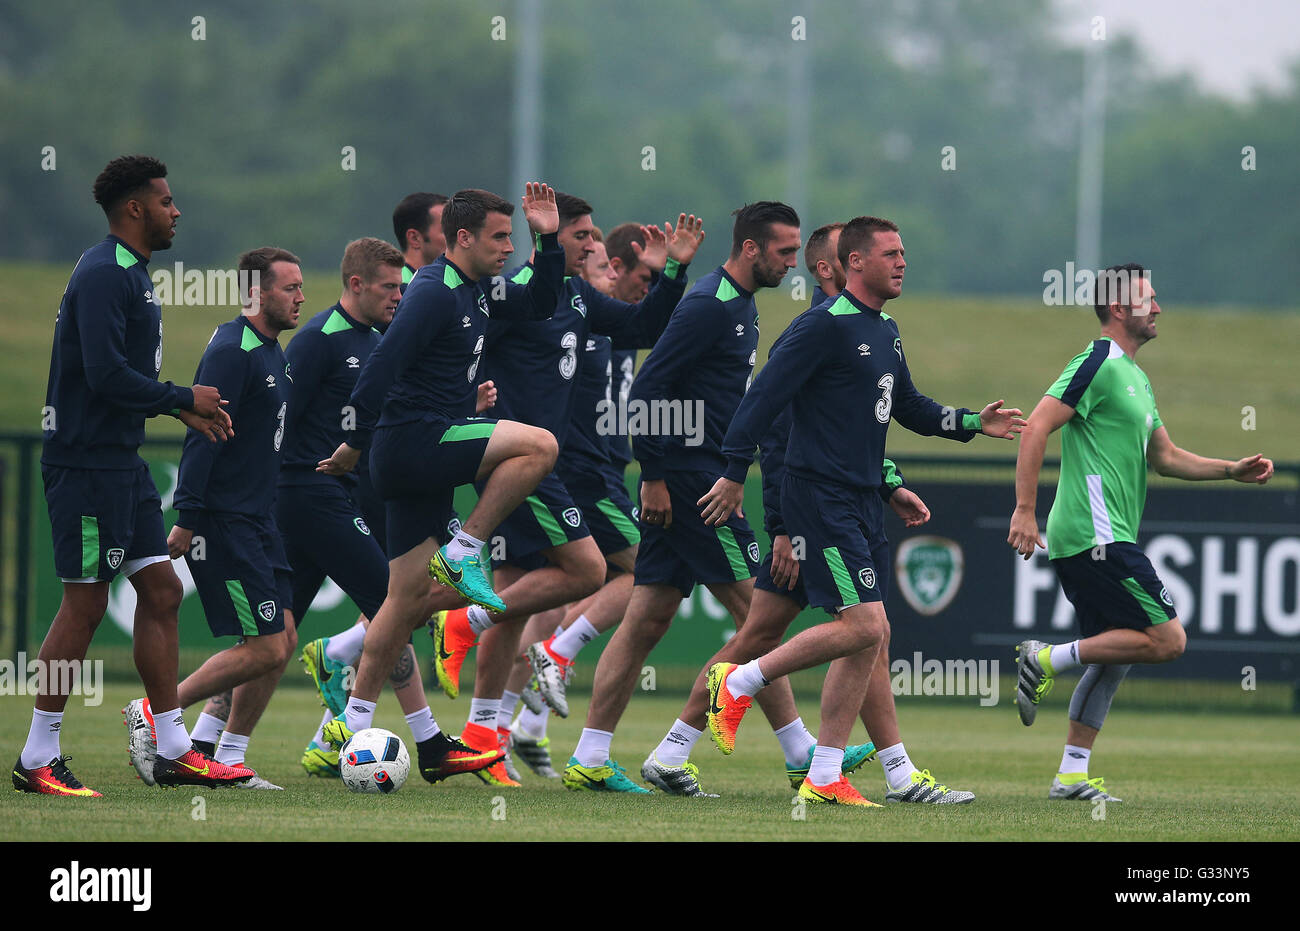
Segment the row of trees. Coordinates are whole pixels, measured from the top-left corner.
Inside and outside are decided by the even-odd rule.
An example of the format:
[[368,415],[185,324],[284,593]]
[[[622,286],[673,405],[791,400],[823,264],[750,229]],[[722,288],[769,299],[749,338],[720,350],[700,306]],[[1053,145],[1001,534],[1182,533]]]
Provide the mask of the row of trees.
[[[663,220],[684,208],[706,216],[705,260],[720,260],[727,249],[730,210],[749,199],[801,197],[807,227],[865,211],[892,217],[903,226],[913,288],[983,294],[1034,293],[1073,256],[1083,52],[1059,38],[1061,24],[1050,0],[667,0],[644,4],[542,0],[541,176],[596,203],[598,223]],[[145,150],[167,160],[183,217],[175,255],[189,264],[225,264],[254,241],[285,244],[317,268],[334,264],[347,238],[388,234],[391,207],[407,191],[511,186],[512,94],[521,27],[515,0],[495,6],[463,0],[268,4],[239,0],[179,6],[170,0],[135,0],[128,17],[111,5],[6,4],[0,47],[0,154],[6,169],[0,181],[0,256],[67,262],[103,229],[88,193],[95,173],[114,154]],[[1200,93],[1188,79],[1151,79],[1138,44],[1111,31],[1104,40],[1109,74],[1103,243],[1105,261],[1142,260],[1158,271],[1164,300],[1293,306],[1294,257],[1299,250],[1300,65],[1287,92],[1237,104]],[[810,141],[805,177],[791,179],[790,146],[806,125]],[[1091,23],[1065,24],[1086,41]]]

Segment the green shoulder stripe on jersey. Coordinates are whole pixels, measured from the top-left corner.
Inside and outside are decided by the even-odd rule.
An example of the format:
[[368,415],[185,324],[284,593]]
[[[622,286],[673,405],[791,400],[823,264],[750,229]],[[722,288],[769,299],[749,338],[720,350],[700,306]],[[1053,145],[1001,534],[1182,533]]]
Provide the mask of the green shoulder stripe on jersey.
[[726,278],[722,278],[715,293],[715,297],[719,300],[725,302],[736,299],[740,296],[738,291]]
[[526,502],[532,511],[537,522],[547,537],[552,546],[560,546],[568,542],[567,536],[549,509],[536,495],[526,498]]
[[132,267],[137,264],[138,260],[135,255],[131,253],[131,251],[121,244],[117,244],[115,253],[117,264],[124,269]]
[[402,284],[408,284],[413,279],[414,273],[409,266],[404,265],[402,271]]
[[841,295],[827,309],[828,313],[834,316],[857,314],[859,311],[847,298]]
[[100,545],[97,517],[82,515],[81,520],[82,542],[81,548],[82,560],[82,578],[93,578],[98,576],[100,557]]
[[344,317],[336,308],[331,314],[322,327],[321,331],[323,335],[329,335],[336,332],[351,330],[351,326],[345,317]]
[[241,349],[245,351],[251,351],[256,349],[263,345],[262,341],[256,332],[250,327],[244,329],[241,341]]
[[227,580],[226,584],[241,630],[245,636],[257,636],[259,632],[253,612],[241,582],[237,580]]
[[716,534],[725,554],[736,581],[743,581],[752,577],[747,563],[731,528],[724,526],[716,528]]
[[833,577],[839,594],[843,601],[842,606],[846,607],[859,604],[860,600],[850,574],[837,547],[831,547],[823,550],[824,557]]
[[883,311],[880,312],[880,316],[882,320],[889,321],[893,318],[882,310]]
[[533,276],[534,271],[532,267],[525,265],[519,269],[511,279],[512,283],[521,285],[525,285],[530,281]]
[[463,281],[455,269],[448,265],[444,268],[444,285],[450,289],[453,289],[463,284]]

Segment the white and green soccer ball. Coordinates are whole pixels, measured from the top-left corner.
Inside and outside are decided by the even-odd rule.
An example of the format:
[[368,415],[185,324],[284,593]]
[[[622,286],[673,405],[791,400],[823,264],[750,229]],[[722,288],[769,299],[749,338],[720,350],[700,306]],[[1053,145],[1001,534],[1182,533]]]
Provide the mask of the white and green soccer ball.
[[397,791],[404,785],[410,770],[409,753],[401,740],[390,731],[379,728],[367,728],[358,732],[344,744],[340,751],[340,774],[345,785],[353,792],[372,794],[390,794]]

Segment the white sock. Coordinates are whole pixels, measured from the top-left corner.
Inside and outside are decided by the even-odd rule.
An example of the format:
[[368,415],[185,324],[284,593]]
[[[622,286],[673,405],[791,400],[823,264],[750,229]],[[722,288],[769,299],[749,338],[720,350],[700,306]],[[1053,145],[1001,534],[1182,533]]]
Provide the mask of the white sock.
[[1063,774],[1076,773],[1087,773],[1091,750],[1067,744],[1065,746],[1059,772]]
[[682,766],[688,759],[694,745],[703,732],[678,719],[654,751],[654,758],[666,766]]
[[562,624],[557,626],[552,636],[557,637],[563,633],[565,629]]
[[200,741],[215,744],[224,730],[226,722],[214,716],[201,712],[195,726],[190,735],[192,741]]
[[527,736],[535,740],[539,740],[546,736],[547,725],[550,717],[548,708],[538,714],[526,708],[519,717],[518,726]]
[[1068,643],[1050,646],[1050,662],[1054,675],[1082,665],[1079,659],[1079,639]]
[[481,726],[493,731],[497,730],[497,720],[500,703],[500,699],[485,699],[473,698],[471,702],[470,714],[468,719],[469,723]]
[[323,732],[324,726],[334,719],[333,714],[327,709],[322,717],[321,722],[312,740],[319,746],[324,747],[325,743]]
[[451,559],[459,561],[468,555],[478,555],[484,545],[485,541],[479,540],[462,531],[456,534],[446,546],[446,555]]
[[813,785],[826,786],[838,781],[841,777],[845,751],[843,748],[833,748],[817,745],[814,750],[808,779]]
[[156,739],[156,747],[158,755],[166,759],[178,759],[191,749],[191,739],[185,726],[182,709],[178,708],[172,711],[162,712],[153,711]]
[[725,688],[736,698],[753,696],[757,691],[770,684],[760,671],[758,659],[739,666],[733,670],[727,678]]
[[53,760],[61,756],[60,733],[64,712],[47,712],[34,709],[28,736],[20,757],[20,764],[24,769],[32,770],[48,765]]
[[439,728],[430,709],[427,705],[423,708],[405,716],[407,722],[416,743],[420,743],[437,735]]
[[337,662],[355,666],[362,654],[366,627],[359,621],[350,628],[329,638],[325,650],[326,657]]
[[551,648],[555,654],[569,660],[574,660],[584,646],[600,636],[600,632],[595,629],[586,616],[582,615],[552,641]]
[[903,743],[901,742],[879,752],[877,759],[880,760],[886,778],[888,790],[892,791],[902,788],[911,784],[911,774],[918,771],[908,756]]
[[220,763],[231,765],[241,763],[245,760],[246,753],[251,737],[233,734],[227,732],[223,734],[219,745],[216,750],[215,760]]
[[794,721],[773,732],[780,744],[788,767],[793,768],[802,767],[808,760],[809,752],[816,744],[816,739],[807,729],[801,717],[797,717]]
[[579,742],[574,754],[580,765],[590,767],[603,766],[609,758],[613,732],[584,728],[581,734]]
[[480,605],[475,604],[469,606],[467,614],[468,623],[472,631],[477,635],[481,634],[486,630],[494,625],[495,621],[490,613]]
[[346,726],[354,733],[372,726],[376,703],[352,697],[348,701],[344,716]]
[[504,690],[501,700],[496,723],[497,729],[508,729],[510,725],[520,700],[519,694]]

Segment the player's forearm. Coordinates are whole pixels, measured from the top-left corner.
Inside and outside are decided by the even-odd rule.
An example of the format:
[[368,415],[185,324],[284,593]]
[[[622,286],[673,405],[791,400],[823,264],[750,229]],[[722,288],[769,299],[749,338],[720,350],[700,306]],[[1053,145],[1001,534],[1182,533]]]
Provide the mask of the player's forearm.
[[1047,441],[1048,431],[1031,421],[1020,435],[1016,469],[1016,508],[1035,511],[1039,478]]
[[1226,460],[1203,457],[1176,447],[1164,456],[1162,460],[1154,464],[1157,473],[1163,476],[1192,481],[1225,480],[1231,478],[1231,467],[1233,463]]

